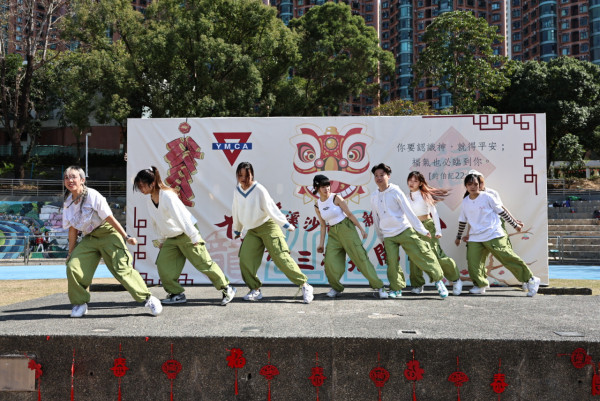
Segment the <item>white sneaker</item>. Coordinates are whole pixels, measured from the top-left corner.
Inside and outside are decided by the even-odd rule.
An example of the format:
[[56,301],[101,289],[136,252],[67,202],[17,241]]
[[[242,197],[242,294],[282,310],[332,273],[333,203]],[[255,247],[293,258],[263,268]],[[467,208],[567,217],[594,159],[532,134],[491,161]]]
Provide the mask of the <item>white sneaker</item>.
[[262,299],[263,297],[262,293],[260,289],[253,289],[255,290],[250,290],[243,298],[244,300],[249,301],[256,301]]
[[448,292],[442,280],[439,280],[434,283],[439,295],[440,295],[441,298],[445,298],[448,296]]
[[389,291],[388,293],[388,297],[394,299],[402,297],[402,293],[401,290],[396,290],[398,291]]
[[487,288],[488,288],[487,286],[481,287],[473,286],[469,291],[469,293],[474,294],[482,295],[485,294]]
[[419,286],[421,287],[414,287],[411,289],[411,293],[414,294],[418,295],[422,293],[424,289],[424,286]]
[[314,298],[313,292],[313,288],[310,284],[306,283],[302,286],[303,298],[303,302],[307,304],[311,302]]
[[343,294],[332,288],[331,288],[327,294],[326,295],[327,297],[332,298],[340,297]]
[[77,305],[73,306],[72,311],[70,315],[70,317],[74,318],[78,318],[83,316],[87,314],[88,310],[87,304],[85,303],[81,305]]
[[461,294],[463,286],[463,283],[461,279],[459,277],[459,279],[453,282],[453,287],[452,291],[454,296],[458,296]]
[[152,315],[155,316],[159,316],[162,311],[163,307],[160,300],[152,295],[150,295],[147,299],[145,304],[146,305],[144,306],[149,308]]
[[384,287],[377,289],[377,293],[375,293],[375,297],[377,297],[381,299],[387,299],[389,296],[388,292],[386,291]]
[[227,287],[222,290],[223,295],[221,303],[223,306],[229,303],[234,297],[237,291],[237,289],[236,288],[229,285]]
[[524,291],[528,291],[528,282],[523,282],[522,285],[522,290]]
[[540,283],[540,279],[534,276],[530,278],[530,279],[527,283],[528,291],[527,296],[529,297],[533,297],[538,292]]

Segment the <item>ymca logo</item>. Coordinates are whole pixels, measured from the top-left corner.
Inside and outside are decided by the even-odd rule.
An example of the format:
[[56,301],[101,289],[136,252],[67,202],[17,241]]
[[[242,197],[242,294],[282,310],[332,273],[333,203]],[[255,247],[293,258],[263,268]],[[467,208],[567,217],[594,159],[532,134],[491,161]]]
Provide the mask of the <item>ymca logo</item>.
[[247,142],[252,132],[214,132],[213,134],[218,142],[212,144],[212,150],[222,150],[231,166],[233,166],[242,150],[252,150],[252,143]]

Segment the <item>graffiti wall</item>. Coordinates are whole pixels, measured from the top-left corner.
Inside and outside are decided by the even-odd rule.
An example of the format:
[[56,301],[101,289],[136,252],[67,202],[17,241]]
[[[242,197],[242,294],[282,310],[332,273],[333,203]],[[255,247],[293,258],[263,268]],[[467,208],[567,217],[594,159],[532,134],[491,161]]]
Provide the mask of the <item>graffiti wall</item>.
[[[180,198],[198,220],[198,226],[212,257],[233,282],[241,282],[238,254],[240,240],[233,239],[231,209],[236,182],[235,170],[238,163],[249,160],[254,166],[256,181],[263,184],[296,230],[285,234],[293,256],[312,284],[327,283],[323,268],[323,254],[317,253],[321,228],[314,212],[315,198],[312,194],[312,180],[315,174],[326,174],[332,182],[331,190],[340,194],[369,234],[363,242],[380,277],[386,282],[385,252],[375,233],[369,197],[377,189],[370,169],[382,161],[392,167],[391,182],[397,184],[407,193],[407,176],[410,171],[419,170],[432,186],[451,190],[450,195],[437,206],[444,228],[441,244],[446,253],[456,260],[463,279],[468,280],[465,245],[454,246],[461,203],[465,191],[463,180],[469,170],[474,169],[486,176],[486,185],[498,191],[506,208],[525,225],[519,234],[509,226],[508,231],[514,249],[544,283],[548,283],[545,123],[545,115],[525,114],[521,115],[488,115],[393,117],[147,119],[136,119],[128,121],[128,160],[127,175],[130,185],[137,171],[155,165],[168,184],[178,189]],[[141,241],[134,249],[135,266],[151,284],[159,280],[154,262],[159,251],[151,243],[157,237],[148,221],[145,196],[128,186],[127,229]],[[513,275],[491,256],[486,263],[491,284],[518,284]],[[264,283],[288,283],[287,279],[265,255],[259,274]],[[348,268],[343,278],[345,284],[368,284],[348,259]],[[181,278],[182,283],[206,283],[207,279],[188,264]],[[406,272],[409,262],[405,255],[401,253],[401,263]]]

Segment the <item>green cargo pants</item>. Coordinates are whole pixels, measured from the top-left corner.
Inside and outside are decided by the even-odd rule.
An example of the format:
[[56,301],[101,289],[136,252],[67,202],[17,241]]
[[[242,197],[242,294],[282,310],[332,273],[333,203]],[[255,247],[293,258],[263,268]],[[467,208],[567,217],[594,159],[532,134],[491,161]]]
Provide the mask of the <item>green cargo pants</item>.
[[419,269],[427,273],[434,282],[442,279],[443,275],[442,270],[432,249],[429,242],[422,240],[417,232],[412,228],[408,228],[401,233],[393,237],[388,237],[384,238],[384,246],[386,253],[386,260],[388,265],[388,269],[387,273],[390,284],[390,291],[399,291],[406,287],[404,275],[399,263],[399,247],[401,246],[409,257]]
[[341,222],[332,226],[330,226],[328,236],[324,261],[325,272],[329,283],[334,290],[341,292],[344,290],[344,286],[339,282],[345,272],[346,258],[346,254],[348,255],[357,268],[365,277],[369,282],[371,288],[378,289],[383,287],[383,282],[377,276],[374,266],[370,261],[354,225],[347,217]]
[[184,233],[180,235],[172,238],[168,238],[163,244],[159,252],[156,262],[159,275],[164,289],[170,294],[176,295],[184,292],[184,289],[178,281],[187,259],[200,272],[206,275],[217,290],[225,288],[229,283],[229,281],[220,268],[211,258],[202,239],[195,246],[191,241],[188,235]]
[[262,284],[257,275],[257,272],[260,267],[264,254],[266,248],[275,264],[286,276],[291,282],[299,286],[307,282],[307,277],[301,272],[299,267],[290,254],[289,248],[280,227],[271,219],[260,226],[249,230],[244,238],[239,251],[240,267],[243,279],[246,284],[251,290],[260,288]]
[[[439,239],[435,237],[436,233],[435,225],[432,219],[428,219],[422,222],[425,227],[431,234],[431,239],[425,236],[420,236],[421,239],[428,241],[441,267],[444,276],[448,281],[453,282],[459,279],[460,275],[458,269],[454,260],[446,255],[440,246]],[[411,259],[410,268],[410,281],[412,287],[422,287],[425,283],[422,271],[417,268]]]
[[527,282],[533,275],[526,263],[515,253],[509,243],[507,235],[484,242],[467,242],[467,259],[469,275],[475,286],[482,287],[488,286],[486,266],[481,264],[481,254],[488,251],[505,267],[511,272],[518,281],[523,282]]
[[68,296],[72,305],[81,305],[90,301],[90,294],[88,290],[100,260],[102,258],[111,274],[118,280],[137,302],[143,302],[151,294],[140,274],[132,267],[132,258],[121,235],[108,223],[104,223],[87,235],[76,245],[67,263]]

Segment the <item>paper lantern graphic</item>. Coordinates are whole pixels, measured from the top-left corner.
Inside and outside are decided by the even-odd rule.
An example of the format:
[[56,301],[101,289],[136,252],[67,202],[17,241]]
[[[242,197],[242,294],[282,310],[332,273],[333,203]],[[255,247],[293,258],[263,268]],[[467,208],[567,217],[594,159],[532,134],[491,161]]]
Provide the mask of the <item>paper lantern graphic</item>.
[[[371,370],[369,374],[369,378],[371,379],[378,390],[378,400],[381,401],[382,388],[386,385],[385,384],[389,379],[390,375],[389,371],[381,366],[377,366]],[[380,356],[378,352],[377,360],[379,365],[380,360]]]
[[118,357],[114,359],[114,363],[112,368],[109,369],[113,371],[114,376],[118,377],[118,401],[122,401],[121,384],[121,380],[126,374],[129,369],[126,364],[126,358],[122,357],[121,352],[121,343],[119,346],[119,352]]
[[243,355],[243,351],[238,348],[232,348],[230,351],[229,349],[230,355],[226,357],[227,365],[231,368],[235,369],[235,395],[238,395],[238,370],[244,367],[246,363],[246,359]]
[[412,360],[407,363],[407,367],[404,371],[404,375],[408,381],[412,381],[413,397],[413,401],[416,401],[416,382],[423,379],[424,371],[420,366],[420,362],[417,360],[415,360],[415,355],[414,350],[410,350],[412,351]]
[[501,373],[501,359],[499,359],[499,362],[498,373],[494,374],[493,380],[491,384],[490,385],[495,393],[498,394],[498,400],[500,401],[501,394],[503,393],[508,385],[505,380],[505,374]]
[[165,361],[162,365],[162,370],[170,381],[170,400],[173,401],[173,380],[175,380],[177,376],[182,369],[181,363],[173,358],[173,344],[171,344],[171,359]]
[[457,371],[453,372],[449,377],[448,380],[454,384],[456,386],[457,390],[457,396],[458,396],[457,400],[459,401],[461,400],[460,395],[460,387],[465,383],[469,381],[469,379],[467,375],[459,369],[459,358],[457,355]]
[[327,378],[324,374],[322,366],[318,366],[318,353],[316,353],[316,366],[311,369],[311,375],[309,378],[312,384],[316,389],[316,401],[319,401],[319,389],[324,383]]
[[279,372],[276,366],[270,364],[270,356],[271,358],[270,351],[268,353],[268,358],[269,364],[262,367],[259,372],[262,375],[267,379],[268,383],[268,401],[271,401],[271,381],[275,376],[279,375]]

